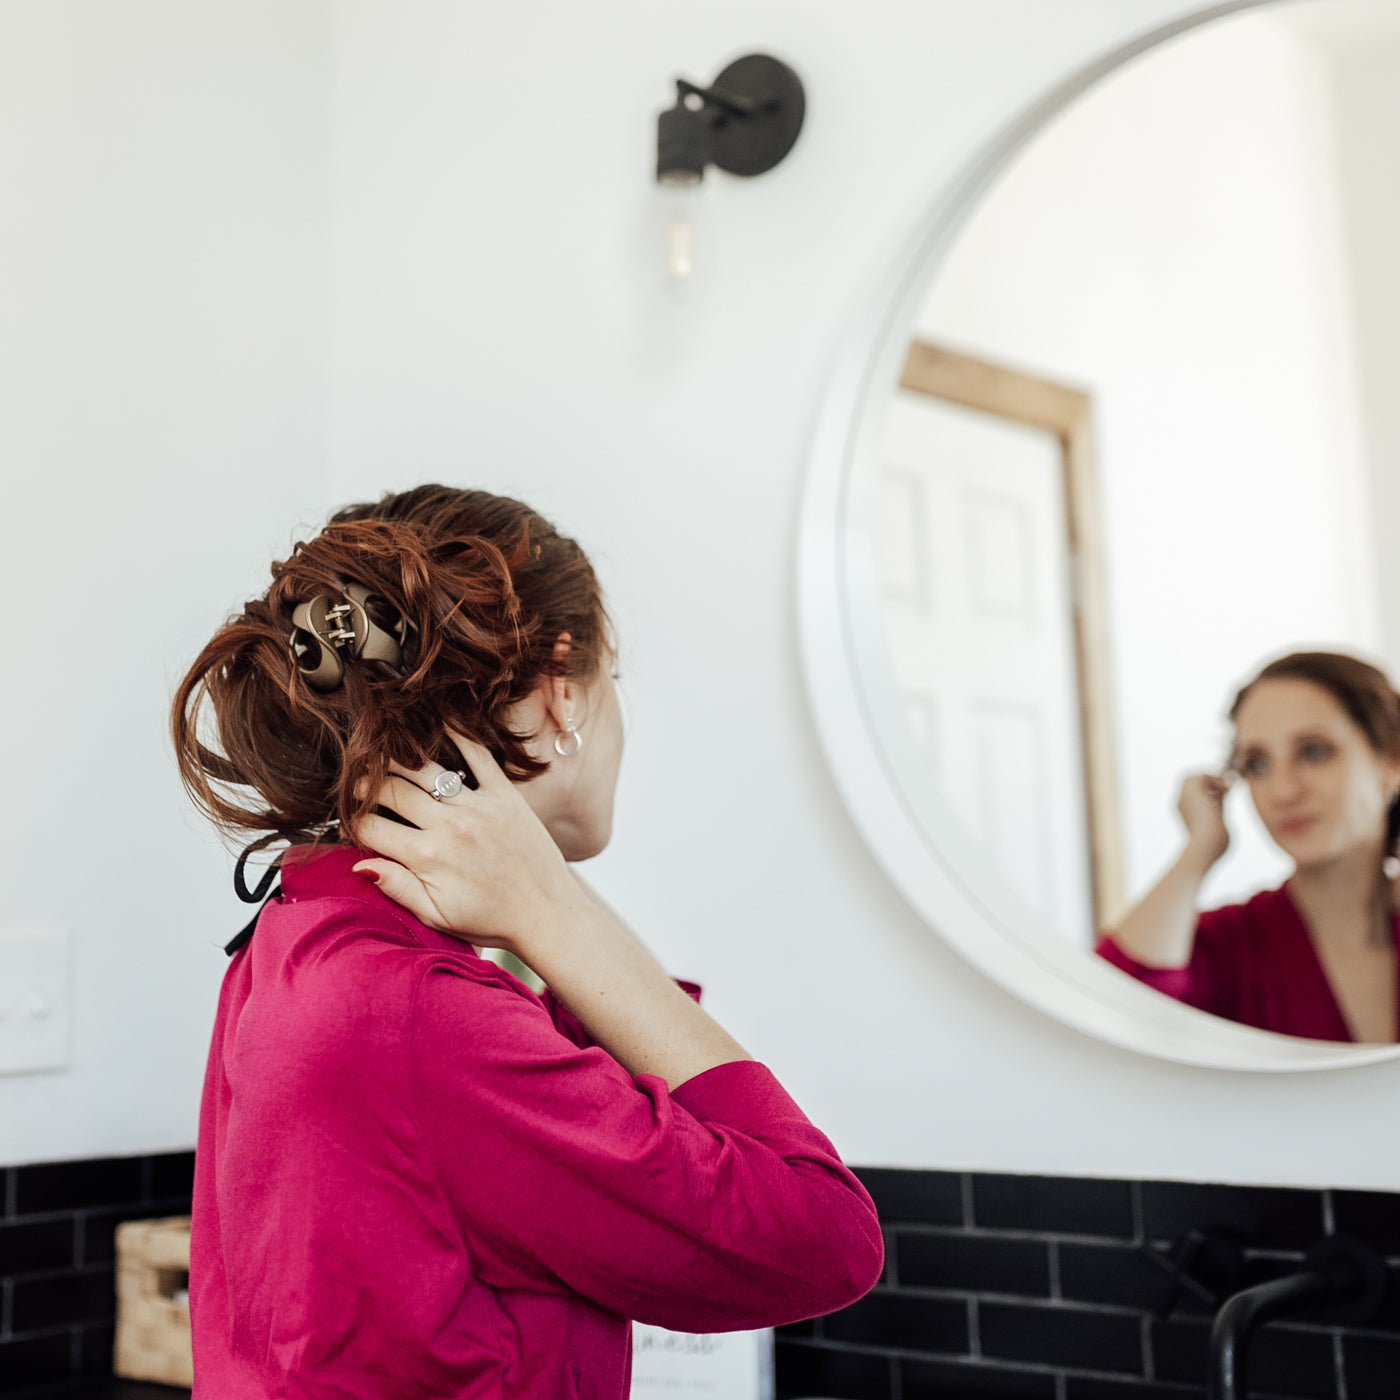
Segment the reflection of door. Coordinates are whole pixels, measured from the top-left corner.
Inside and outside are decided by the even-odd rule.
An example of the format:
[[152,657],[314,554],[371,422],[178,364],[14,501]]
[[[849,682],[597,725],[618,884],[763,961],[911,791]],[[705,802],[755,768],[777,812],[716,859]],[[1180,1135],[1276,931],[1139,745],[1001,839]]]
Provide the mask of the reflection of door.
[[1119,912],[1120,865],[1099,614],[1089,451],[1089,400],[1081,393],[915,342],[887,423],[882,476],[882,577],[887,624],[910,723],[944,795],[1004,880],[1066,940],[1084,947],[1094,928]]

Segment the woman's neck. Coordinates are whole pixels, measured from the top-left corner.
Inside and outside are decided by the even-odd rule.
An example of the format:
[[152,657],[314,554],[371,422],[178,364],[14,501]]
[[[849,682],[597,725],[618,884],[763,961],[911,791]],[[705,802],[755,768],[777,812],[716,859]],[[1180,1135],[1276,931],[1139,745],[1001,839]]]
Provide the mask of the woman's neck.
[[1330,861],[1297,868],[1288,882],[1288,891],[1314,936],[1333,945],[1359,944],[1382,937],[1389,942],[1390,894],[1382,869],[1380,851],[1367,849],[1351,852]]

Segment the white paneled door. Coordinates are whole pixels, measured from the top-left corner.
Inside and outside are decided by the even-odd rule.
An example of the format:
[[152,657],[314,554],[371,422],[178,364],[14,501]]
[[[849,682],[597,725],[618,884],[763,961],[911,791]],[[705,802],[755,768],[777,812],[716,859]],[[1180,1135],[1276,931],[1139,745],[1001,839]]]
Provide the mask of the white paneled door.
[[928,768],[951,807],[997,872],[1059,937],[1079,948],[1091,945],[1094,923],[1074,625],[1071,557],[1064,499],[1062,444],[1054,433],[903,389],[891,403],[882,458],[881,581],[889,641],[913,739],[928,753]]

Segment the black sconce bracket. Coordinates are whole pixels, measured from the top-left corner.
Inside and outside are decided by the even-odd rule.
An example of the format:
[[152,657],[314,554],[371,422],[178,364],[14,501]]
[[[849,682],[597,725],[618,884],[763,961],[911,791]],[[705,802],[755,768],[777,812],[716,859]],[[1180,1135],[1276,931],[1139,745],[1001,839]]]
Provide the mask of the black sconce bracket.
[[676,106],[659,114],[657,180],[663,183],[698,183],[708,163],[731,174],[750,177],[769,171],[787,155],[799,137],[805,113],[805,93],[800,79],[790,67],[772,56],[757,54],[742,57],[726,66],[708,89],[678,78]]

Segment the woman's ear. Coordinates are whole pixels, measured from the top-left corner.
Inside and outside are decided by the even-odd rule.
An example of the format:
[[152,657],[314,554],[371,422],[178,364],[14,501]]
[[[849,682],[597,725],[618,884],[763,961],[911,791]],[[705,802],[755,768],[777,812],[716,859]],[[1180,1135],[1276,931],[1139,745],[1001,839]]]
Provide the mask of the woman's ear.
[[546,676],[541,683],[540,689],[548,717],[561,732],[572,718],[576,724],[579,717],[576,712],[579,700],[578,687],[567,674],[567,667],[572,645],[571,635],[567,632],[561,632],[555,642],[552,653],[555,674]]
[[1386,758],[1383,762],[1383,780],[1388,800],[1393,802],[1400,794],[1400,759]]

